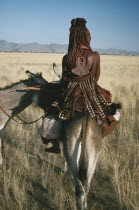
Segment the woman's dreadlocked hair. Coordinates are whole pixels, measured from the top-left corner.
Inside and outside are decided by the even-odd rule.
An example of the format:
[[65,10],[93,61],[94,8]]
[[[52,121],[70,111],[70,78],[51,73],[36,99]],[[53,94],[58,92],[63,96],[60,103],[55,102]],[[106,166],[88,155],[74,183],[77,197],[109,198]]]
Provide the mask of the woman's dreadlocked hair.
[[88,49],[92,49],[90,47],[90,41],[91,37],[89,31],[86,27],[86,23],[87,21],[83,18],[75,18],[77,19],[72,19],[71,22],[70,32],[69,41],[68,53],[67,62],[66,62],[69,68],[75,68],[76,66],[76,59],[79,55],[79,52],[81,45],[88,47]]

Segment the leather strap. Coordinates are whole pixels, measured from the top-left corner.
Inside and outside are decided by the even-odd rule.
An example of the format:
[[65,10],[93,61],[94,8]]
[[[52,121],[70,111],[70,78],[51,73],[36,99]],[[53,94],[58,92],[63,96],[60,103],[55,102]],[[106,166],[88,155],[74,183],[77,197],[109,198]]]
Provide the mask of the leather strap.
[[83,81],[89,78],[90,76],[90,74],[87,75],[82,77],[70,78],[69,79],[70,82],[78,82]]

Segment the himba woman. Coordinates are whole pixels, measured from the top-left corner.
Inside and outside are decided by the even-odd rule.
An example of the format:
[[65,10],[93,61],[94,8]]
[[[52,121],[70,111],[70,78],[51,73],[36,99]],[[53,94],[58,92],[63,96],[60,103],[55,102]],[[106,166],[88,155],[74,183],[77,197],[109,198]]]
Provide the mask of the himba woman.
[[[76,18],[71,21],[70,33],[69,40],[68,54],[63,57],[62,68],[63,70],[61,83],[64,88],[63,89],[62,94],[57,101],[54,102],[53,106],[58,107],[59,111],[59,118],[63,120],[67,120],[72,117],[77,113],[84,113],[91,116],[96,119],[97,123],[102,126],[103,137],[107,135],[113,131],[118,121],[112,116],[110,108],[111,104],[111,96],[110,92],[106,90],[101,88],[97,83],[100,76],[100,57],[98,53],[93,51],[90,46],[91,37],[89,31],[86,27],[86,20],[83,18]],[[51,148],[47,148],[46,151],[49,152],[55,152],[54,146]],[[107,116],[108,112],[111,116]]]

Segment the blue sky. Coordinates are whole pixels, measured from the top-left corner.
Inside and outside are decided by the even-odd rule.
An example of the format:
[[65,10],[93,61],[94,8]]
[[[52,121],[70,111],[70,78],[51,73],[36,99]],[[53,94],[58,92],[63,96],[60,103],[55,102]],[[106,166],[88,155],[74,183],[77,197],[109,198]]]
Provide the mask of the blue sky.
[[83,17],[87,19],[87,26],[90,31],[92,37],[91,46],[95,48],[114,48],[130,50],[135,51],[139,51],[139,0],[56,0],[0,0],[0,40],[5,40],[15,42],[23,43],[36,42],[49,44],[54,43],[67,44],[68,42],[70,22],[72,18]]

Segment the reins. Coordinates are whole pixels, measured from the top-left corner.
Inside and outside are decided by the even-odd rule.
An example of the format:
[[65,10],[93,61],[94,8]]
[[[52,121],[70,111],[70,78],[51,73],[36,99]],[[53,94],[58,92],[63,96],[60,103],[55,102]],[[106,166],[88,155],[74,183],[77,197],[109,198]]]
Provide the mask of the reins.
[[15,116],[23,122],[18,124],[32,124],[38,121],[44,117],[45,117],[45,115],[47,112],[44,114],[39,118],[33,121],[27,122],[23,120],[23,119],[18,116]]
[[[18,116],[10,116],[0,105],[0,109],[8,116],[9,120],[14,120],[16,123],[21,124],[32,124],[38,121],[44,117],[45,117],[45,116],[47,112],[45,112],[42,116],[37,119],[33,121],[27,122],[25,121],[17,115]],[[14,117],[18,117],[17,118],[22,121],[22,123],[17,121],[17,120],[14,119]]]

